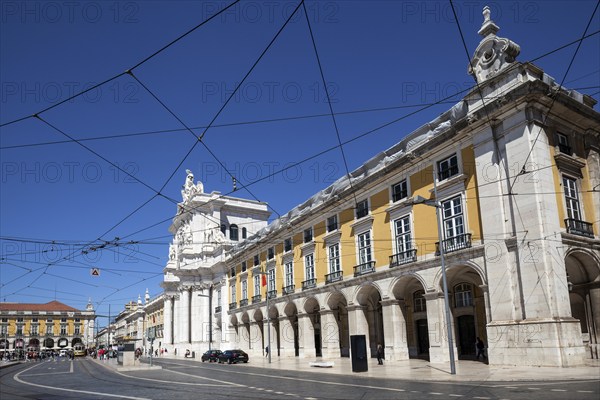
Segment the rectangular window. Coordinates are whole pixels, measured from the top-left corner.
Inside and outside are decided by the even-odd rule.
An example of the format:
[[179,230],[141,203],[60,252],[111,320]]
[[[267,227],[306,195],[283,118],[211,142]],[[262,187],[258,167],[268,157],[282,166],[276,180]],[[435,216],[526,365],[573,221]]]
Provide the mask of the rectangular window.
[[246,261],[243,261],[241,264],[241,272],[245,272],[247,269],[247,265]]
[[337,230],[338,228],[338,220],[337,215],[334,215],[328,218],[327,219],[327,232],[331,232]]
[[256,266],[260,265],[260,259],[259,255],[254,255],[253,260],[253,265]]
[[314,254],[310,254],[305,256],[305,264],[306,280],[311,280],[315,278],[314,261]]
[[364,200],[356,204],[356,218],[359,219],[368,215],[369,213],[368,200]]
[[61,325],[60,330],[60,335],[67,335],[67,326],[65,325]]
[[463,235],[465,232],[463,210],[461,199],[462,197],[458,196],[442,202],[443,223],[445,239],[448,239]]
[[395,226],[395,230],[396,248],[397,253],[404,253],[412,249],[412,240],[410,226],[410,220],[409,216],[405,216],[394,221]]
[[53,333],[53,325],[47,325],[46,328],[46,334],[48,335],[52,335]]
[[3,318],[2,317],[1,322],[5,323],[8,322],[8,318]]
[[80,330],[80,326],[79,325],[75,325],[75,328],[74,335],[79,335],[81,334]]
[[304,230],[304,243],[308,243],[312,241],[313,239],[313,228],[311,227],[309,228]]
[[234,267],[230,269],[230,277],[234,277],[236,274],[236,268]]
[[61,323],[66,323],[67,322],[67,318],[61,318]]
[[292,238],[287,238],[289,239],[285,239],[284,244],[284,252],[288,252],[292,250]]
[[254,295],[260,295],[261,291],[261,276],[259,275],[254,275],[253,277]]
[[570,147],[568,138],[566,135],[558,133],[557,135],[557,139],[559,150],[562,153],[566,154],[571,155],[571,147]]
[[38,318],[32,318],[31,322],[34,323],[38,323],[39,322]]
[[230,293],[231,303],[235,303],[236,301],[236,287],[237,286],[234,285],[230,286]]
[[17,323],[22,323],[24,322],[24,318],[22,317],[18,317],[16,320]]
[[437,163],[438,175],[438,180],[441,181],[449,178],[458,174],[459,173],[458,164],[458,159],[456,154],[454,154],[449,157],[445,159],[440,161]]
[[8,327],[6,325],[2,325],[1,327],[0,325],[0,335],[4,336],[7,335]]
[[408,194],[407,182],[406,179],[399,182],[392,186],[392,198],[393,202],[396,202],[402,199],[407,198]]
[[328,247],[328,254],[330,273],[338,272],[341,269],[340,260],[339,243],[337,243]]
[[563,187],[565,195],[566,206],[567,210],[567,217],[570,219],[578,220],[578,221],[582,220],[581,215],[578,195],[577,184],[577,180],[564,176],[563,177]]
[[39,333],[39,326],[37,325],[32,325],[30,329],[32,331],[30,332],[32,336],[37,336]]
[[217,289],[217,303],[220,307],[222,300],[222,293],[220,288],[218,291]]
[[48,323],[52,323],[53,321],[53,319],[51,318],[49,318],[45,321]]
[[78,323],[82,320],[80,318],[76,318],[73,320],[77,323]]
[[16,330],[16,335],[21,336],[19,335],[23,335],[23,326],[21,325],[17,325]]
[[275,269],[273,268],[268,271],[267,290],[270,291],[276,290],[275,283]]
[[242,289],[241,297],[242,295],[242,300],[247,300],[248,298],[247,281],[248,280],[244,280],[242,282],[241,291]]
[[270,260],[274,258],[274,247],[270,247],[267,252],[268,254],[268,259]]
[[285,286],[289,286],[294,285],[293,266],[293,262],[291,261],[285,264]]
[[358,236],[358,244],[359,264],[363,264],[367,263],[371,261],[371,243],[370,232],[368,231],[359,235]]

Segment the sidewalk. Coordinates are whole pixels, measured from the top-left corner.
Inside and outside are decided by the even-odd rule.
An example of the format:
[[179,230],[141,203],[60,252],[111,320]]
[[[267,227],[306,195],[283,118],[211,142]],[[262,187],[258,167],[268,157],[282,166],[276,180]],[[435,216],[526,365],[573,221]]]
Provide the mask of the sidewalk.
[[[540,381],[583,380],[600,379],[600,360],[588,360],[587,366],[569,368],[539,367],[489,366],[482,362],[461,360],[456,362],[456,375],[450,375],[450,364],[432,364],[424,360],[413,359],[405,361],[386,362],[382,365],[378,365],[376,359],[370,360],[367,372],[353,373],[350,358],[342,358],[330,360],[321,359],[317,360],[311,359],[283,358],[273,357],[270,365],[266,357],[250,358],[248,366],[257,367],[274,370],[287,370],[319,373],[322,376],[326,374],[336,374],[351,375],[356,377],[383,378],[416,381],[452,381],[456,382],[465,381]],[[199,359],[192,359],[180,357],[169,356],[161,358],[171,361],[192,362],[201,363]],[[333,362],[333,367],[329,368],[312,367],[308,364],[315,361],[322,362]]]

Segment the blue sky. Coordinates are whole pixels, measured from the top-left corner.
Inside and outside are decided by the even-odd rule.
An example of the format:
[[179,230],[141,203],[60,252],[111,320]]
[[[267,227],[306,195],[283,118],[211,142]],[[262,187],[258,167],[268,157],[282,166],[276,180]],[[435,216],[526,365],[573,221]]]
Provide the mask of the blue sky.
[[[276,218],[345,174],[345,170],[305,17],[301,6],[207,131],[201,129],[210,123],[295,8],[298,1],[247,1],[238,3],[133,70],[74,99],[16,123],[9,122],[38,113],[75,94],[126,71],[231,3],[227,1],[177,1],[1,2],[0,52],[1,94],[0,131],[1,183],[0,297],[1,301],[46,302],[55,299],[82,309],[90,297],[99,314],[115,313],[148,288],[152,296],[158,295],[170,240],[168,228],[179,198],[186,170],[190,168],[208,191],[231,192],[233,183],[223,166],[251,191],[239,190],[234,195],[268,202]],[[449,1],[309,1],[305,4],[338,125],[342,143],[396,119],[396,123],[343,145],[350,171],[449,108],[460,96],[452,96],[474,85],[467,71],[468,60]],[[481,39],[478,35],[483,5],[490,5],[493,19],[500,27],[499,36],[509,38],[522,46],[518,61],[530,61],[582,37],[597,1],[454,1],[454,9],[470,56]],[[599,99],[600,65],[600,33],[584,40],[565,79],[565,85]],[[574,44],[534,62],[560,83],[577,48]],[[600,30],[600,17],[597,13],[588,30],[588,35]],[[198,136],[205,132],[202,143],[190,150],[197,140],[181,121]],[[314,157],[279,174],[270,174],[310,157]],[[99,278],[89,274],[92,267],[101,268]],[[160,105],[148,89],[175,115]]]

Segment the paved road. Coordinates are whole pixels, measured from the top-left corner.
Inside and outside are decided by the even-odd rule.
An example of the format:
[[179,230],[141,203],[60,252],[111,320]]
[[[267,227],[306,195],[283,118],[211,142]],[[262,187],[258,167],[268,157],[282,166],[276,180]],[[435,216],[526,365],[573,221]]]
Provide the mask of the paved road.
[[591,381],[515,382],[425,382],[372,378],[353,375],[326,375],[315,372],[289,371],[276,371],[254,367],[250,364],[224,365],[172,360],[161,360],[156,362],[164,368],[160,370],[142,370],[123,372],[105,366],[91,359],[76,359],[22,364],[0,370],[0,395],[1,400],[32,399],[199,399],[300,399],[304,400],[365,399],[444,399],[485,400],[490,399],[529,400],[533,397],[541,399],[598,399],[600,395],[600,380]]

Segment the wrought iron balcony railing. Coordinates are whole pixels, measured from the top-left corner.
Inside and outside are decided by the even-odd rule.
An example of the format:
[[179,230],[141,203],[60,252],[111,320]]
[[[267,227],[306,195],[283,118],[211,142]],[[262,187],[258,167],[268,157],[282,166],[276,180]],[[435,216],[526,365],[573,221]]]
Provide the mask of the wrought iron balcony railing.
[[342,271],[338,271],[328,274],[325,275],[326,280],[326,284],[327,284],[343,280],[343,275]]
[[354,266],[354,275],[355,277],[371,273],[375,271],[375,261],[371,261],[364,263]]
[[282,294],[287,295],[287,294],[291,294],[295,292],[295,285],[291,284],[293,285],[289,285],[282,288]]
[[247,298],[245,299],[240,300],[240,304],[239,305],[240,307],[244,307],[248,305],[248,300]]
[[216,306],[215,309],[215,313],[221,313],[222,309],[222,307],[220,306]]
[[259,294],[252,297],[252,304],[257,303],[262,301],[262,297],[261,294]]
[[233,310],[233,309],[237,308],[237,302],[233,302],[229,304],[229,310]]
[[573,219],[565,219],[565,224],[568,233],[579,235],[592,238],[594,237],[593,228],[593,224],[584,221]]
[[[444,248],[443,246],[444,253],[448,253],[452,252],[466,248],[471,248],[471,234],[469,233],[453,236],[442,241]],[[440,251],[439,242],[436,242],[436,255],[440,255]]]
[[411,249],[406,251],[395,254],[390,256],[389,263],[390,268],[416,261],[416,257],[417,249]]
[[316,287],[316,279],[314,278],[302,282],[302,290],[305,290]]
[[272,299],[277,297],[277,290],[270,290],[272,291],[268,291],[267,294],[268,299]]

